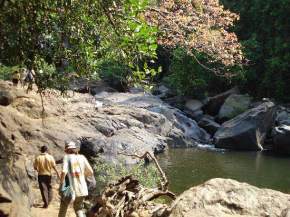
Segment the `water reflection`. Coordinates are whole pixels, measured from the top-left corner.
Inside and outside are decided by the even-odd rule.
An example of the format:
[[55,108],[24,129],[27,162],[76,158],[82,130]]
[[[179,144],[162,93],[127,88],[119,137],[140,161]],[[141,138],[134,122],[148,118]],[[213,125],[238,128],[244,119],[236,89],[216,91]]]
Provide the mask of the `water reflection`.
[[195,149],[171,149],[159,156],[160,163],[167,175],[170,181],[170,189],[175,192],[179,193],[190,187],[203,183],[209,179],[218,177],[235,179],[242,182],[246,182],[261,187],[279,190],[287,193],[290,192],[290,159],[287,157],[273,155],[266,152],[246,152],[226,151],[218,152],[218,151]]

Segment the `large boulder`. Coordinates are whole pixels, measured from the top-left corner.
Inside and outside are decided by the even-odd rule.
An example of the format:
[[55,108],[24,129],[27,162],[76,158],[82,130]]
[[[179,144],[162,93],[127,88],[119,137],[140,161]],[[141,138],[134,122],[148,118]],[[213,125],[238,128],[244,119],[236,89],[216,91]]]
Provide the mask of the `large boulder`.
[[284,125],[290,125],[290,113],[286,108],[282,108],[281,110],[281,107],[279,111],[277,111],[277,116],[275,122],[275,123],[277,126]]
[[215,133],[214,138],[215,146],[218,148],[222,148],[244,150],[263,150],[263,144],[266,136],[269,131],[273,125],[275,118],[275,107],[274,103],[270,102],[264,102],[264,103],[243,113],[231,120],[224,123],[220,129]]
[[261,189],[250,185],[246,183],[241,183],[237,181],[229,179],[223,179],[217,178],[208,181],[201,185],[191,188],[183,193],[173,202],[170,217],[209,217],[207,216],[215,217],[242,217],[240,216],[249,217],[257,216],[272,217],[286,217],[288,206],[289,208],[290,195],[268,189]]
[[185,104],[185,109],[189,110],[190,111],[194,112],[198,110],[201,110],[202,106],[203,108],[203,103],[201,101],[193,99],[189,99],[191,100],[187,100]]
[[203,108],[206,113],[214,116],[217,115],[221,107],[224,103],[225,101],[230,95],[235,94],[239,94],[239,89],[236,87],[233,88],[227,91],[212,97],[209,97],[207,102]]
[[0,105],[2,106],[6,106],[10,105],[13,101],[15,97],[16,96],[13,96],[10,92],[5,90],[1,90],[0,93]]
[[290,126],[286,125],[281,125],[279,126],[274,128],[273,131],[273,150],[276,152],[283,154],[290,154]]
[[198,123],[199,126],[204,129],[209,133],[212,135],[214,135],[216,132],[221,126],[221,125],[217,123],[212,119],[207,116],[204,116]]
[[223,122],[229,120],[242,113],[246,111],[249,107],[251,103],[251,98],[249,95],[231,94],[225,101],[225,102],[219,110],[218,119]]

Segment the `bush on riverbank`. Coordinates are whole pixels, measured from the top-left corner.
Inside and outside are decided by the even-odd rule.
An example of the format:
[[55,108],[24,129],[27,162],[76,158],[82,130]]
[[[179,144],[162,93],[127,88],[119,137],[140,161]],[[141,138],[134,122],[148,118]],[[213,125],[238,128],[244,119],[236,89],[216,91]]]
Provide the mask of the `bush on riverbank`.
[[126,176],[131,175],[135,178],[140,181],[141,185],[148,188],[152,188],[157,187],[160,182],[160,177],[156,168],[155,166],[150,164],[148,165],[142,163],[144,162],[139,162],[138,164],[134,165],[127,166],[123,163],[115,164],[106,162],[99,159],[95,159],[97,160],[94,160],[94,169],[97,185],[97,193],[101,193],[100,192],[106,185],[110,183],[118,180],[122,177]]

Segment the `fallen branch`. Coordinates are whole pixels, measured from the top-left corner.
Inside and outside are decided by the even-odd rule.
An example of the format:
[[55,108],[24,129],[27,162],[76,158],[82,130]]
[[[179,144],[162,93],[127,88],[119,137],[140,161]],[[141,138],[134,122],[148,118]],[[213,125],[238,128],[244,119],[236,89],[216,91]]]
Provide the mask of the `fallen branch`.
[[[166,196],[172,199],[175,199],[175,194],[167,190],[168,186],[168,181],[165,174],[161,168],[157,160],[154,155],[149,152],[146,152],[142,155],[122,153],[117,153],[127,156],[134,157],[139,159],[143,159],[150,158],[154,163],[162,177],[161,188],[146,188],[141,185],[138,180],[132,177],[131,175],[124,177],[113,183],[108,184],[102,193],[94,207],[91,210],[89,214],[90,217],[98,217],[102,216],[109,217],[136,217],[140,216],[157,217],[164,217],[169,216],[170,208],[165,204],[159,204],[151,201],[162,196]],[[146,215],[143,215],[145,211]]]

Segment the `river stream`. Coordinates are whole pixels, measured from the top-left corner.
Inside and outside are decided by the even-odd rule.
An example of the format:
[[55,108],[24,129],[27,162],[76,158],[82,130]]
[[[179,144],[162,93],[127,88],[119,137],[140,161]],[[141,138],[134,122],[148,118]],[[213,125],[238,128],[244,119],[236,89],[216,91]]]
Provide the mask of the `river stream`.
[[264,188],[268,188],[281,191],[286,193],[290,193],[290,157],[278,156],[264,152],[243,152],[233,151],[213,150],[194,148],[196,149],[170,149],[159,156],[159,160],[162,167],[166,173],[170,182],[170,190],[176,193],[180,193],[189,188],[205,182],[206,181],[212,178],[229,178],[237,180],[241,182],[246,182],[253,185]]

